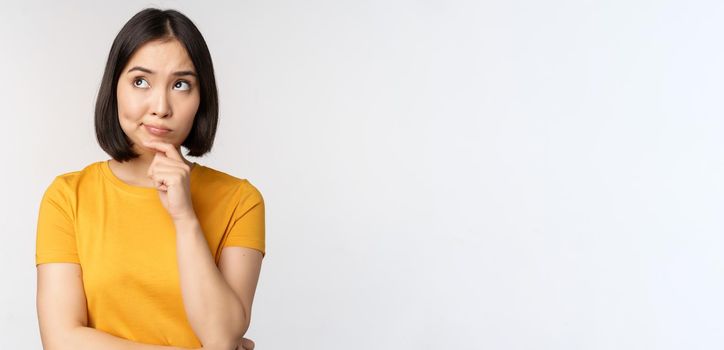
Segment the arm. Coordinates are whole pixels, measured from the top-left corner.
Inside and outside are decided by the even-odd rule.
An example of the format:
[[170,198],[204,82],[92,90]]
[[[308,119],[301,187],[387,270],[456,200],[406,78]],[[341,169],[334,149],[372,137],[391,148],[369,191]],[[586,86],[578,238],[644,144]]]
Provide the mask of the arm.
[[194,218],[174,222],[176,228],[177,256],[183,300],[189,323],[205,348],[232,350],[236,348],[248,328],[249,320],[248,314],[241,300],[227,282],[219,269],[215,264],[198,219]]
[[[205,348],[224,350],[237,349],[240,340],[248,328],[250,316],[250,305],[243,304],[250,299],[240,297],[239,293],[228,283],[215,263],[199,221],[193,209],[190,186],[190,167],[184,163],[178,149],[173,144],[157,141],[150,141],[143,144],[157,150],[147,174],[158,187],[161,202],[173,221],[176,233],[176,255],[183,302],[187,318],[191,327]],[[258,200],[253,202],[252,208],[259,208],[250,214],[256,221],[251,221],[254,236],[258,236],[254,242],[262,247],[264,235],[263,218],[263,199],[257,189],[248,182],[243,182]],[[235,226],[246,214],[236,217],[243,210],[234,210],[234,223],[230,232],[243,230],[246,220]],[[237,266],[234,271],[243,271]],[[243,286],[245,292],[249,286]]]
[[86,298],[84,292],[80,265],[73,263],[45,263],[37,266],[37,310],[42,343],[45,350],[89,350],[93,349],[118,350],[182,350],[183,348],[143,344],[117,337],[95,329],[87,327],[87,317]]
[[[222,249],[219,264],[219,269],[227,282],[241,301],[244,311],[247,316],[243,331],[245,334],[250,324],[252,304],[260,273],[263,256],[260,251],[250,248],[234,246],[229,246]],[[245,344],[245,347],[253,346],[253,343]]]

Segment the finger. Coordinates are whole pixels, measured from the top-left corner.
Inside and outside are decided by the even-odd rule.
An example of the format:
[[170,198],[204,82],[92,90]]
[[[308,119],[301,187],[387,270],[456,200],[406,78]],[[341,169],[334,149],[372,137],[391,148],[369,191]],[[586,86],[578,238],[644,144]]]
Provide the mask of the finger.
[[237,347],[236,349],[241,350],[253,350],[254,346],[253,342],[249,343],[250,341],[250,339],[244,338],[238,342]]
[[177,160],[182,161],[182,158],[178,151],[172,144],[158,141],[144,141],[143,144],[147,147],[153,149],[156,153],[156,157],[162,157],[160,158],[166,157]]
[[162,153],[167,157],[179,161],[183,161],[183,159],[178,151],[172,144],[159,141],[151,140],[143,141],[142,144],[147,147],[156,150],[161,153]]
[[151,178],[158,177],[162,177],[170,181],[181,180],[188,172],[188,166],[184,164],[180,165],[176,163],[170,164],[162,163],[164,164],[157,164],[149,168],[147,172],[147,176]]
[[191,167],[184,162],[171,159],[165,156],[158,152],[157,155],[152,161],[147,170],[146,176],[150,177],[154,173],[159,171],[159,169],[178,169],[180,174],[186,173],[186,174],[190,173]]
[[163,179],[155,178],[153,180],[154,184],[154,188],[155,186],[158,190],[167,191],[168,188],[167,185]]
[[168,168],[156,167],[153,172],[149,177],[151,178],[153,182],[155,187],[162,190],[166,190],[170,186],[176,185],[181,183],[183,176],[180,172],[184,171],[177,168],[171,167]]
[[253,350],[255,346],[255,344],[252,340],[247,338],[243,338],[242,341],[242,345],[244,349],[245,350]]
[[149,167],[162,164],[164,165],[176,167],[183,170],[190,171],[191,167],[183,161],[172,159],[165,156],[159,154],[159,156],[154,158],[151,164]]
[[163,154],[164,153],[156,153],[152,161],[149,165],[146,175],[149,177],[152,175],[157,164],[161,159],[166,158]]

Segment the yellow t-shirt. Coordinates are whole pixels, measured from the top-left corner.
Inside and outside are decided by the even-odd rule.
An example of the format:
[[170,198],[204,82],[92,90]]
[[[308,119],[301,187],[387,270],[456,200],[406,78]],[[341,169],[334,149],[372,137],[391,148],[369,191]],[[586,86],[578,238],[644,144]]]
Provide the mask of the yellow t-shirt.
[[[125,183],[113,174],[107,160],[93,163],[81,170],[57,176],[44,193],[39,210],[36,244],[36,265],[51,262],[67,262],[80,264],[83,274],[83,281],[87,302],[89,326],[113,335],[142,343],[192,348],[202,346],[187,320],[180,289],[174,224],[162,204],[156,189],[136,186]],[[265,255],[265,217],[264,202],[260,192],[247,179],[240,179],[194,162],[190,175],[190,184],[193,206],[207,240],[210,252],[218,265],[223,246],[237,246],[253,248]]]

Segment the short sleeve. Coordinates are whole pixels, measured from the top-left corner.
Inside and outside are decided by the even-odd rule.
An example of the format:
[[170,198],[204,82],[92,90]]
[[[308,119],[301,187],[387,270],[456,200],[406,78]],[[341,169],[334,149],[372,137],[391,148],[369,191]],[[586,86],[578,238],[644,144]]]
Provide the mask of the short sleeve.
[[74,218],[67,185],[62,178],[56,177],[43,195],[39,208],[36,235],[36,252],[35,257],[36,265],[51,262],[64,262],[79,263],[73,218]]
[[244,180],[241,186],[241,195],[238,203],[232,215],[232,222],[227,237],[223,246],[236,246],[252,248],[261,252],[263,257],[265,256],[265,206],[263,197],[257,188],[251,184],[248,180]]

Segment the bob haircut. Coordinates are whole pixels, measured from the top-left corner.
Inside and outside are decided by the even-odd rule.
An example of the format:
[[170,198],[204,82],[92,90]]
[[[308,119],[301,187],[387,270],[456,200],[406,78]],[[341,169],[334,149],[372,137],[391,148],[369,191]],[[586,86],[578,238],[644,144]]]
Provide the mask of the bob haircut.
[[141,156],[132,150],[132,143],[122,129],[118,119],[117,84],[122,71],[135,51],[148,41],[177,39],[186,49],[197,73],[200,92],[200,102],[191,130],[181,145],[189,149],[186,155],[199,156],[211,151],[218,123],[218,95],[211,56],[205,41],[198,29],[189,18],[177,11],[146,8],[135,15],[125,24],[117,35],[111,47],[95,105],[95,127],[97,140],[104,151],[120,163]]

